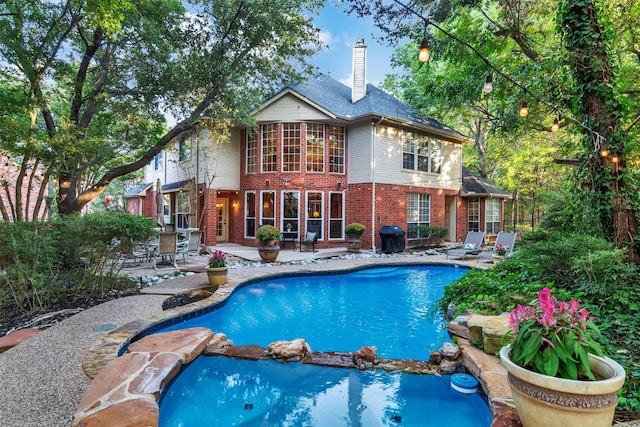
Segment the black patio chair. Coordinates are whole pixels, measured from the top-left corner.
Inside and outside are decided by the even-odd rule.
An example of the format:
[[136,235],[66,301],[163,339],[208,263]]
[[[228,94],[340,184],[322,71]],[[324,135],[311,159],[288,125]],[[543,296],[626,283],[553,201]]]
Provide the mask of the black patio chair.
[[312,247],[312,252],[316,252],[315,248],[318,238],[320,231],[320,225],[309,225],[304,235],[300,234],[300,252],[304,251],[303,250],[303,245]]

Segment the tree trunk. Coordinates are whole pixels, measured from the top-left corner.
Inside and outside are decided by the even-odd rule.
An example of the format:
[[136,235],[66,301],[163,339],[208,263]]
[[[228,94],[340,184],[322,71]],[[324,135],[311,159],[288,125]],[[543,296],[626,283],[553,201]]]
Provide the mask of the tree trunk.
[[[617,247],[627,249],[626,258],[628,262],[640,263],[638,248],[634,245],[637,232],[637,215],[626,196],[632,190],[626,172],[626,163],[623,153],[627,152],[626,145],[630,143],[628,135],[620,131],[620,119],[623,108],[614,89],[615,85],[610,57],[607,48],[606,34],[599,22],[599,11],[594,0],[590,0],[585,4],[584,0],[567,0],[563,18],[566,48],[573,59],[573,74],[577,82],[577,91],[580,95],[580,113],[587,117],[587,126],[583,125],[587,154],[586,167],[591,169],[594,179],[595,205],[591,207],[595,212],[599,212],[600,222],[606,235],[610,236]],[[603,153],[606,148],[608,156]]]

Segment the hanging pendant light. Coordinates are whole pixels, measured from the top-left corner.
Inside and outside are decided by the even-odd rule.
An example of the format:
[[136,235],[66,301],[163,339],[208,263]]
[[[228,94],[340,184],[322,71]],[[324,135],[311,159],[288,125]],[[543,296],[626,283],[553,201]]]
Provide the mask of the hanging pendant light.
[[529,109],[528,104],[526,100],[524,100],[521,107],[519,111],[519,116],[525,118],[523,117],[527,117],[529,113]]
[[559,122],[559,116],[556,116],[553,123],[551,127],[551,132],[556,132],[558,131],[560,127]]
[[493,89],[493,79],[491,74],[487,75],[483,91],[486,94],[491,93]]
[[420,48],[419,56],[418,58],[421,63],[425,63],[429,61],[430,57],[430,54],[427,39],[423,37]]

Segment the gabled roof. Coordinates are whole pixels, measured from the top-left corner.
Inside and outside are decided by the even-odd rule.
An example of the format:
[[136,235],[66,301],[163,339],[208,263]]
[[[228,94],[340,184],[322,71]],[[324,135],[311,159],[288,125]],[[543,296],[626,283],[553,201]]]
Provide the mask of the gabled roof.
[[461,195],[463,197],[490,197],[510,199],[511,195],[495,186],[485,179],[465,167],[462,167],[462,171],[463,181]]
[[145,183],[141,184],[138,184],[126,192],[125,196],[126,198],[139,197],[143,197],[146,195],[146,191],[150,188],[152,184],[150,183]]
[[461,142],[466,142],[469,138],[434,119],[421,116],[415,109],[373,85],[367,84],[366,96],[355,103],[351,103],[351,88],[324,74],[317,74],[300,83],[291,84],[282,90],[260,107],[258,112],[289,93],[302,99],[330,116],[347,121],[354,121],[369,117],[375,117],[399,123],[403,125],[438,133],[442,136]]

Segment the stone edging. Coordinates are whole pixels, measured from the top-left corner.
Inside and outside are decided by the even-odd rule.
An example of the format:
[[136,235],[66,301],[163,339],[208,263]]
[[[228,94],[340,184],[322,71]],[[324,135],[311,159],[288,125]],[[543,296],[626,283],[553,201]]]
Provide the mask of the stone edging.
[[[194,348],[168,350],[151,345],[149,350],[146,338],[130,345],[128,354],[118,358],[121,349],[142,332],[167,320],[221,303],[230,296],[237,287],[272,276],[306,273],[319,273],[327,270],[307,268],[302,271],[275,267],[265,274],[229,282],[221,287],[209,298],[178,308],[157,313],[151,316],[124,325],[108,333],[87,350],[82,361],[82,369],[93,381],[85,393],[74,416],[73,426],[99,419],[111,420],[109,425],[116,427],[119,418],[128,425],[158,425],[159,408],[157,402],[163,387],[178,373],[182,365],[189,362],[204,350],[213,335],[207,328],[192,328],[198,336],[202,331],[202,343],[199,338],[189,340],[197,343]],[[489,405],[494,421],[492,426],[508,425],[516,427],[520,425],[509,391],[505,393],[505,389],[492,387],[490,383],[497,377],[499,382],[506,382],[506,370],[498,363],[487,373],[483,372],[481,366],[473,361],[477,350],[462,339],[461,346],[464,364],[478,379],[489,399]],[[365,262],[331,269],[335,272],[342,272],[379,265],[380,259],[374,262]],[[412,260],[400,262],[395,259],[385,264],[418,265],[452,265],[452,263],[431,263]],[[131,414],[138,414],[139,422],[132,424]],[[125,370],[123,366],[134,366],[134,370]],[[172,333],[179,333],[188,330],[179,330]]]

